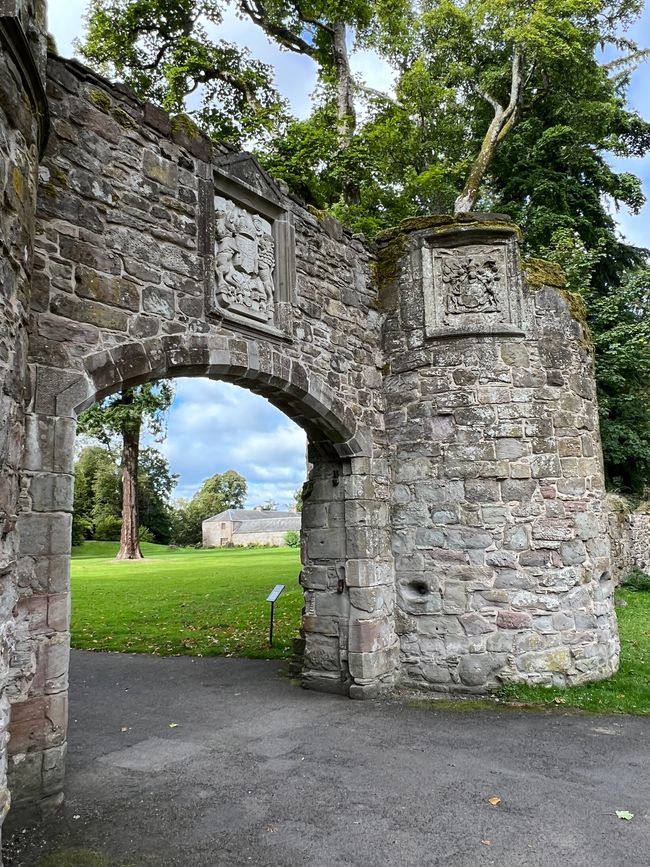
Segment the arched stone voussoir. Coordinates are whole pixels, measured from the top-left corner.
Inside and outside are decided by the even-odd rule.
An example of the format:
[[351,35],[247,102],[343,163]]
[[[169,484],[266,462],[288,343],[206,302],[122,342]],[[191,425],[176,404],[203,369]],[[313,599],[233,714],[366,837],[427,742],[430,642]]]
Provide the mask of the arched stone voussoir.
[[85,373],[77,375],[73,385],[66,381],[66,389],[59,398],[65,398],[66,415],[78,413],[120,389],[156,379],[197,376],[231,382],[263,396],[303,428],[310,437],[320,442],[329,441],[332,451],[342,458],[370,454],[369,438],[359,434],[353,413],[319,374],[309,370],[305,365],[285,358],[273,347],[252,339],[239,338],[235,340],[219,335],[182,335],[157,337],[125,344],[87,356],[84,360]]

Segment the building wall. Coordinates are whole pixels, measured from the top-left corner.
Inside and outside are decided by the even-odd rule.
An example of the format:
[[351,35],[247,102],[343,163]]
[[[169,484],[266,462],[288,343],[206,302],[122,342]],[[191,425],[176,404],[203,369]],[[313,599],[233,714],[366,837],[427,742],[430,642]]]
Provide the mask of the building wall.
[[256,544],[279,546],[284,546],[287,530],[282,532],[258,533],[253,533],[237,532],[232,535],[232,544],[235,546],[244,546]]
[[10,700],[9,671],[12,660],[21,653],[21,645],[16,643],[17,623],[26,617],[26,603],[19,602],[19,590],[22,579],[17,520],[26,482],[22,469],[24,445],[24,405],[29,398],[29,382],[27,364],[27,327],[33,269],[34,219],[38,173],[39,150],[45,136],[47,119],[38,100],[44,69],[44,3],[34,5],[20,1],[0,6],[0,287],[0,469],[0,824],[6,813],[10,801],[6,777],[6,752]]

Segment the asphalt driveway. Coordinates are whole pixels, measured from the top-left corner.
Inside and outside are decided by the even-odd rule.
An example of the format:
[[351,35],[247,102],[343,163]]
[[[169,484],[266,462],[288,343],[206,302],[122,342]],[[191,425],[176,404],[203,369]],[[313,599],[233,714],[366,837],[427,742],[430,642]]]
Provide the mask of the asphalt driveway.
[[[302,690],[281,676],[277,662],[212,658],[157,658],[139,655],[76,653],[72,655],[70,735],[65,815],[48,826],[19,835],[8,849],[12,867],[45,864],[49,867],[112,867],[116,864],[197,867],[212,865],[401,865],[545,865],[649,867],[650,861],[650,718],[576,715],[560,709],[545,713],[505,710],[466,712],[391,702],[361,702]],[[616,809],[634,813],[632,821],[617,819]]]

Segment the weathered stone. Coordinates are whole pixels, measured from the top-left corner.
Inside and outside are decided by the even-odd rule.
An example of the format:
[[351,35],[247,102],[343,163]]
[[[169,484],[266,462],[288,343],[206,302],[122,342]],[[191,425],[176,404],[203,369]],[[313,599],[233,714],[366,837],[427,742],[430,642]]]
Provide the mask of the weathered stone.
[[499,610],[497,613],[497,618],[496,623],[498,627],[505,629],[526,629],[532,627],[533,623],[531,615],[526,612],[517,611]]
[[480,654],[471,654],[462,658],[458,667],[458,674],[462,683],[468,686],[486,686],[491,679],[493,672],[496,671],[501,663],[501,658],[493,653],[484,653]]

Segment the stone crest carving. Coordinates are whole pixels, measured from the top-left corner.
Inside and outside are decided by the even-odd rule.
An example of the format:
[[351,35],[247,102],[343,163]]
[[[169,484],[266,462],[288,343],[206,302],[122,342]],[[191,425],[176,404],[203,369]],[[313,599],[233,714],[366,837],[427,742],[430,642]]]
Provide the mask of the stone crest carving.
[[216,300],[221,307],[261,322],[272,322],[274,317],[274,291],[275,245],[270,222],[262,217],[220,196],[215,196],[215,260]]
[[446,239],[438,238],[422,249],[421,268],[425,315],[425,329],[427,337],[441,337],[467,334],[522,333],[521,291],[511,259],[513,254],[507,241],[490,244],[475,243],[473,238],[460,237],[460,244],[453,245]]
[[498,290],[502,275],[496,258],[489,256],[467,256],[456,259],[441,259],[440,264],[441,278],[445,293],[445,308],[448,315],[457,315],[477,313],[499,313]]

